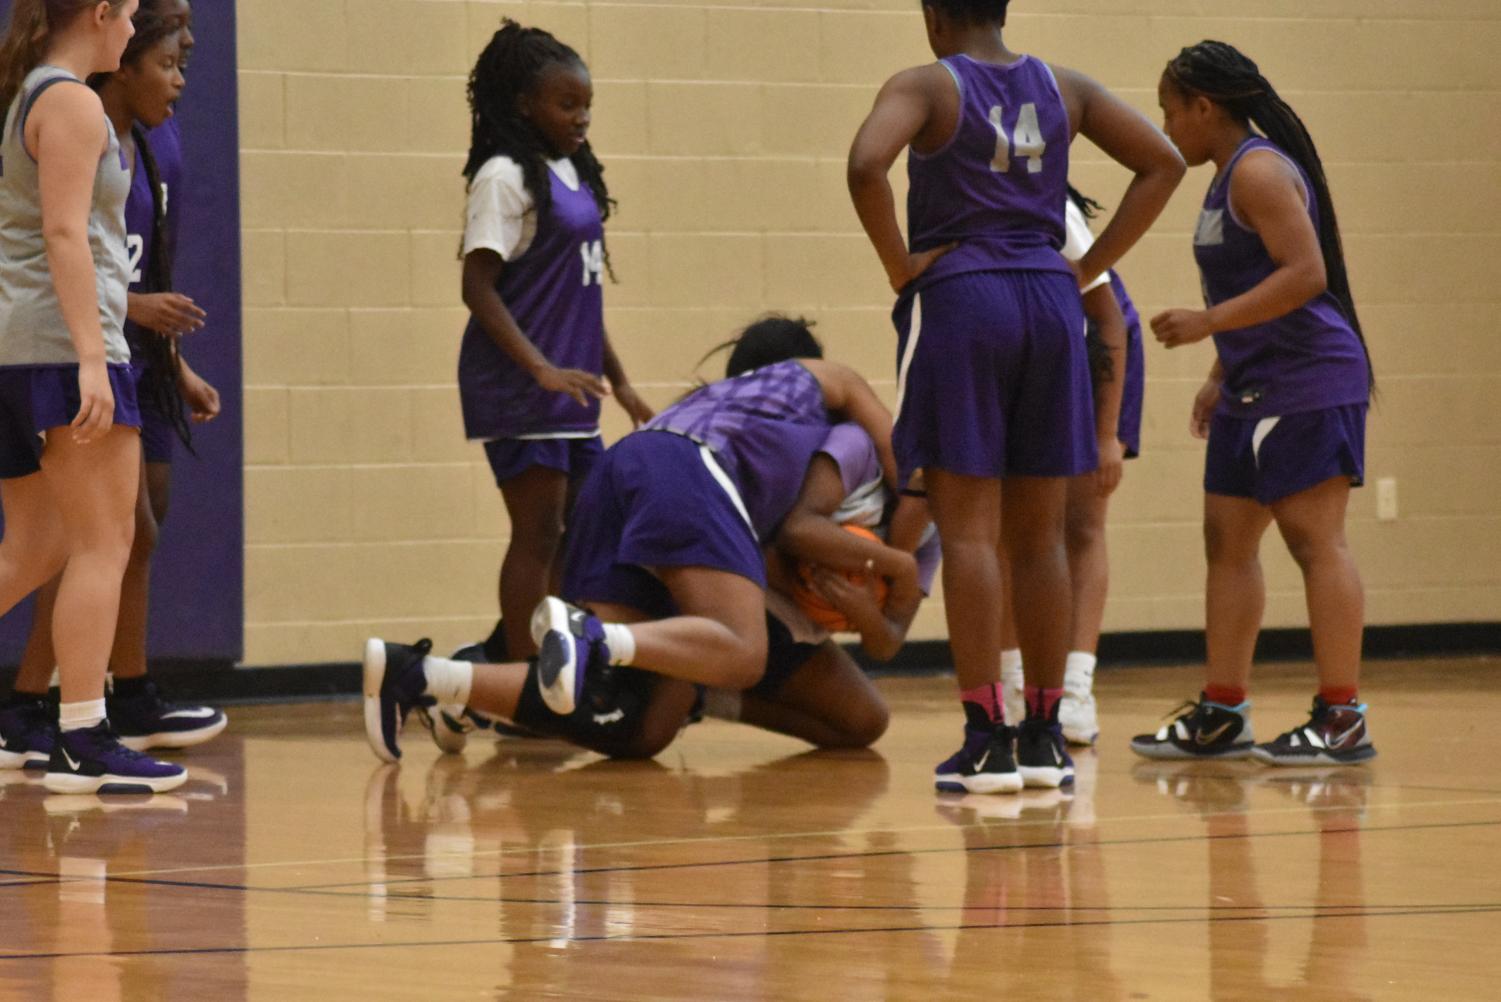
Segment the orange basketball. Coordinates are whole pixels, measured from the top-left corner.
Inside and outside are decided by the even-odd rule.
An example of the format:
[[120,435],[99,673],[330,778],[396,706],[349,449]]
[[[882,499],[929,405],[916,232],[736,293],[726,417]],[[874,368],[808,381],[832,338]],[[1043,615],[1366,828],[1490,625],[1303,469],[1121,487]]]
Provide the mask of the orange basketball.
[[[811,621],[830,632],[853,632],[853,627],[845,615],[826,601],[812,585],[813,565],[805,563],[798,566],[798,580],[792,597],[798,606]],[[874,578],[875,597],[877,604],[884,604],[888,590],[888,584],[884,578],[861,571],[852,571],[844,574],[852,584],[864,587]],[[843,525],[845,531],[875,542],[882,542],[877,535],[864,527],[853,525]]]

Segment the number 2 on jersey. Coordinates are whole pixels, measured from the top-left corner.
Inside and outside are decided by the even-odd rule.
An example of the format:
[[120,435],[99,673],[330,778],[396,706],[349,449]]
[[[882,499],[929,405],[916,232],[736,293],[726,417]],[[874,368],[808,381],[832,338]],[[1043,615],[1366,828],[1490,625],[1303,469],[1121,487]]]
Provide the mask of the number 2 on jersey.
[[1042,160],[1046,147],[1038,117],[1036,103],[1029,102],[1022,105],[1018,114],[1012,134],[1008,137],[1003,120],[1004,110],[1000,105],[991,106],[988,118],[996,133],[996,152],[990,166],[992,171],[1002,173],[1010,170],[1012,157],[1026,158],[1028,174],[1036,174],[1042,172]]
[[137,234],[127,234],[127,250],[129,255],[130,283],[135,284],[142,281],[142,270],[141,265],[144,252],[144,238]]

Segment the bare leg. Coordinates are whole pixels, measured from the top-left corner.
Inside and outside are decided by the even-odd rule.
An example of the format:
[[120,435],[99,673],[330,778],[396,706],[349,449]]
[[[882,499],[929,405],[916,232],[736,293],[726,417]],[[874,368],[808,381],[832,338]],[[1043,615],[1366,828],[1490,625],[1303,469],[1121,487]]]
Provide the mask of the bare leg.
[[879,692],[847,652],[832,640],[825,640],[811,659],[789,677],[775,697],[745,693],[742,698],[740,721],[754,726],[799,738],[822,748],[867,748],[884,734],[889,722],[889,711]]
[[[563,472],[542,467],[533,467],[503,483],[501,491],[511,525],[511,536],[501,568],[499,582],[499,601],[502,620],[509,624],[526,624],[536,606],[548,592],[563,537],[568,481]],[[508,625],[506,637],[509,658],[522,660],[535,654],[536,649],[527,629]]]
[[1346,478],[1338,477],[1275,503],[1271,508],[1283,538],[1303,573],[1316,664],[1321,688],[1358,688],[1364,615],[1364,596],[1360,577],[1345,538],[1344,525],[1350,487]]
[[1105,528],[1109,497],[1100,495],[1092,476],[1072,477],[1068,483],[1065,535],[1072,589],[1073,608],[1070,650],[1093,653],[1097,650],[1109,588],[1109,567]]
[[151,560],[159,538],[158,523],[153,508],[148,479],[148,465],[142,461],[135,513],[135,533],[128,561],[122,581],[118,623],[110,656],[110,668],[116,679],[141,678],[147,671],[147,626]]
[[943,557],[942,566],[946,618],[958,685],[962,692],[998,682],[1002,615],[1004,599],[1001,569],[997,554],[1001,533],[1001,481],[994,479],[963,476],[936,469],[926,470],[929,505],[940,536]]
[[[57,663],[52,641],[52,624],[58,585],[61,576],[54,576],[36,590],[31,628],[14,683],[14,691],[38,695],[48,692]],[[13,524],[7,516],[7,525]]]
[[81,447],[64,428],[49,435],[42,459],[43,475],[63,523],[69,553],[59,588],[53,622],[53,639],[60,671],[63,703],[74,703],[102,699],[105,673],[117,623],[122,578],[130,553],[135,524],[133,513],[139,492],[140,438],[136,429],[116,426],[105,436]]
[[1027,685],[1045,689],[1061,689],[1070,634],[1072,598],[1064,539],[1064,517],[1067,483],[1065,478],[1029,477],[1008,477],[1003,483],[1004,508],[1003,535],[1015,587],[1013,601]]
[[[48,486],[42,474],[34,474],[28,477],[0,480],[0,502],[3,506],[5,531],[0,538],[0,615],[4,615],[29,594],[59,573],[66,558],[63,525]],[[24,691],[44,691],[51,672],[49,664],[41,689]]]
[[1273,518],[1270,511],[1253,500],[1206,493],[1204,531],[1208,572],[1206,599],[1207,682],[1212,685],[1248,689],[1256,639],[1261,625],[1265,602],[1265,586],[1259,558],[1260,539]]

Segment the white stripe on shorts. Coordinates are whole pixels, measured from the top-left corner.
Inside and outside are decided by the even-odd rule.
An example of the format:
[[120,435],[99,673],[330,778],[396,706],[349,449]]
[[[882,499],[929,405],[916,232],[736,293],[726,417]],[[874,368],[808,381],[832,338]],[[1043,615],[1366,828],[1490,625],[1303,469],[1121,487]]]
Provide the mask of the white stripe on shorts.
[[895,407],[895,414],[900,417],[906,389],[909,370],[921,332],[922,315],[921,306],[921,292],[914,296],[906,349],[900,361],[897,382],[897,391]]
[[1280,420],[1280,416],[1265,418],[1257,423],[1253,432],[1252,446],[1254,459],[1259,468],[1259,451],[1263,442]]
[[757,535],[751,519],[735,484],[720,465],[708,446],[700,444],[699,451],[705,465],[711,474],[723,489],[751,531],[753,538]]

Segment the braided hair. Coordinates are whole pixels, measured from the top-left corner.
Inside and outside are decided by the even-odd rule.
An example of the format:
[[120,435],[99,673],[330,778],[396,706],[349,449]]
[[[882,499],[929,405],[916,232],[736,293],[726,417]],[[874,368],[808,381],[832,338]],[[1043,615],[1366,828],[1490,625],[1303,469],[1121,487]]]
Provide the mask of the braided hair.
[[[1097,387],[1102,383],[1111,381],[1114,377],[1114,364],[1112,356],[1101,338],[1098,324],[1092,319],[1086,317],[1086,356],[1093,384]],[[1101,203],[1083,194],[1071,185],[1067,184],[1067,197],[1087,220],[1093,220],[1105,208]]]
[[[139,390],[158,413],[168,416],[179,439],[192,452],[192,430],[186,416],[180,389],[182,362],[177,338],[129,323],[147,365]],[[172,249],[169,245],[167,222],[167,194],[145,130],[139,122],[131,130],[139,159],[139,169],[145,172],[152,200],[151,254],[143,263],[140,291],[145,294],[173,291]],[[164,0],[148,0],[139,6],[132,20],[135,31],[121,57],[121,66],[134,66],[161,42],[176,36],[181,27],[181,18],[167,11]],[[96,90],[102,88],[112,74],[92,75],[87,83]]]
[[1010,0],[922,0],[923,6],[932,7],[941,11],[954,20],[968,24],[985,24],[999,22],[1004,24]]
[[[535,90],[545,69],[556,64],[585,66],[579,53],[543,29],[525,27],[506,17],[479,57],[469,77],[467,92],[471,113],[471,142],[463,174],[470,185],[485,162],[498,155],[508,156],[521,167],[525,187],[533,199],[539,227],[548,219],[552,201],[547,162],[551,156],[539,131],[520,113],[520,100]],[[615,202],[610,196],[603,177],[603,168],[587,141],[569,158],[592,194],[603,221],[608,219]]]
[[1304,123],[1260,72],[1255,63],[1228,43],[1207,40],[1183,49],[1166,67],[1165,77],[1181,94],[1203,96],[1243,122],[1250,123],[1300,166],[1311,182],[1319,214],[1318,236],[1327,275],[1327,285],[1358,337],[1366,354],[1368,370],[1372,369],[1370,355],[1356,311],[1349,280],[1336,213],[1319,154]]

